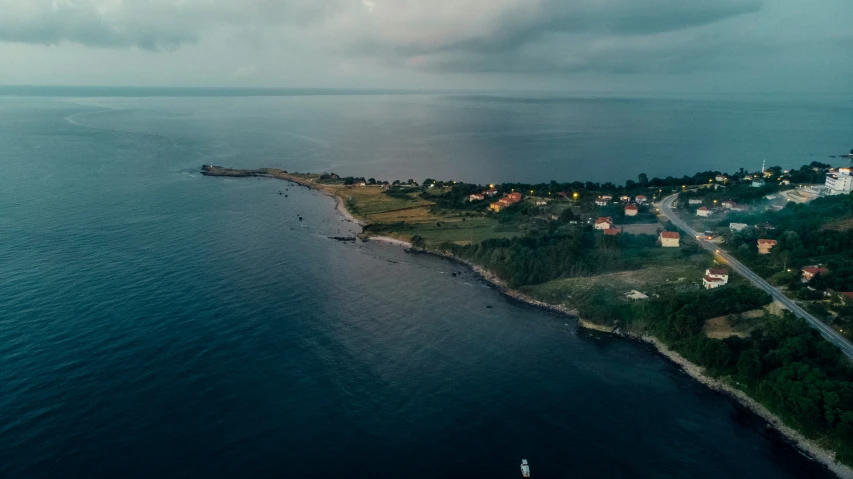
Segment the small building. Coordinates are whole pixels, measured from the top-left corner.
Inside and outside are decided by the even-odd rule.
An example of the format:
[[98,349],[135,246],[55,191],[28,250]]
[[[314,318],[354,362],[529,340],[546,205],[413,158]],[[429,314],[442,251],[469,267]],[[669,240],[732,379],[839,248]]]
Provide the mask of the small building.
[[748,225],[743,223],[730,223],[729,227],[731,231],[735,231],[736,232],[742,231],[748,228]]
[[777,196],[773,194],[769,194],[769,195],[764,196],[764,199],[771,200],[773,200],[777,198]]
[[703,286],[707,289],[713,289],[724,285],[725,283],[720,279],[715,278],[707,276],[703,276]]
[[606,195],[602,195],[604,196],[598,196],[596,200],[595,199],[595,204],[599,206],[607,206],[612,199],[612,196]]
[[791,183],[790,179],[782,179],[780,183],[780,184],[785,185],[790,185]]
[[702,199],[698,199],[692,198],[694,199],[689,199],[688,202],[689,205],[695,205],[699,204],[699,205],[703,204],[703,200]]
[[756,228],[768,230],[775,230],[775,226],[769,223],[761,223],[757,225],[756,224]]
[[728,200],[727,201],[723,201],[721,204],[722,207],[726,209],[731,209],[737,205],[734,201]]
[[482,193],[485,196],[492,197],[498,194],[498,190],[494,188],[492,188],[487,190]]
[[751,185],[753,187],[763,187],[765,184],[764,180],[759,178],[757,179],[753,179]]
[[646,196],[642,195],[636,195],[635,198],[635,202],[638,204],[645,204],[648,200]]
[[518,202],[513,199],[514,197],[508,196],[501,199],[494,203],[490,204],[489,209],[493,211],[498,212]]
[[729,179],[724,175],[718,175],[715,177],[715,181],[720,182],[725,182]]
[[758,250],[759,254],[765,255],[766,254],[770,254],[771,250],[777,245],[777,241],[770,239],[758,239]]
[[611,217],[599,217],[596,221],[594,227],[597,230],[602,230],[613,229],[613,221]]
[[680,237],[679,232],[664,231],[660,233],[659,240],[663,248],[664,247],[679,247]]
[[819,274],[824,275],[829,272],[826,268],[821,267],[817,266],[809,266],[802,269],[802,278],[804,282],[811,281],[815,276]]
[[619,234],[622,232],[618,229],[614,228],[609,228],[604,230],[604,234],[614,236]]
[[634,290],[631,291],[625,294],[626,298],[627,299],[631,301],[637,301],[649,299],[647,295],[641,292]]
[[722,281],[722,284],[727,284],[729,277],[729,273],[727,269],[723,268],[708,268],[705,273],[705,277],[711,278],[713,279]]
[[509,199],[512,203],[516,203],[521,201],[523,195],[519,192],[513,192],[506,195],[505,198]]
[[748,206],[740,204],[737,204],[732,207],[731,208],[732,211],[741,212],[745,212],[749,210]]
[[632,197],[625,195],[621,195],[619,199],[623,202],[630,202],[631,198]]
[[711,212],[711,210],[706,207],[702,206],[702,207],[698,208],[696,212],[697,216],[706,217],[710,216]]
[[481,194],[473,194],[469,195],[468,201],[472,201],[470,202],[477,201],[481,201],[485,199],[485,196]]
[[625,215],[628,216],[636,216],[638,213],[638,208],[636,205],[630,204],[625,206],[624,211]]

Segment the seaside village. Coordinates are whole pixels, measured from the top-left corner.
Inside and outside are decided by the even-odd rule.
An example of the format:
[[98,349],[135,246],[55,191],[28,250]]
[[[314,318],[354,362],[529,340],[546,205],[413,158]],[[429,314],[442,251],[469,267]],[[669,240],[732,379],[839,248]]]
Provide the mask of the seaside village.
[[[770,255],[778,241],[769,237],[776,227],[768,223],[749,224],[735,220],[762,211],[781,211],[788,202],[807,203],[816,198],[853,193],[853,175],[850,167],[833,168],[826,165],[810,166],[815,175],[822,175],[823,184],[792,184],[792,172],[778,168],[768,169],[762,164],[762,173],[735,175],[718,174],[702,185],[682,188],[679,208],[683,214],[685,207],[695,219],[689,223],[700,232],[701,239],[722,245],[735,234],[759,236],[756,242],[758,255]],[[621,210],[620,218],[624,224],[618,224],[612,215],[590,218],[586,220],[594,230],[605,236],[617,236],[624,233],[645,234],[656,232],[658,245],[662,248],[682,248],[682,235],[673,228],[663,229],[659,212],[652,203],[660,198],[637,194],[633,196],[601,194],[594,199],[594,205],[602,210],[617,207]],[[491,200],[487,210],[498,213],[521,202],[526,197],[518,191],[505,192],[498,200],[499,190],[490,184],[487,190],[469,195],[468,202]],[[701,284],[705,289],[721,288],[729,284],[729,272],[723,263],[704,269]],[[800,280],[806,284],[818,274],[828,274],[828,269],[819,264],[802,266]],[[627,299],[633,301],[648,299],[648,295],[635,289],[624,294]],[[759,191],[773,189],[772,193],[759,196],[755,194],[743,194],[746,187]],[[550,198],[531,198],[536,206],[548,206]],[[733,219],[726,224],[730,235],[723,234],[718,225],[728,217]],[[578,193],[559,192],[557,198],[577,199]],[[726,199],[726,190],[731,190],[732,194]],[[576,219],[569,222],[576,224],[583,220]],[[842,293],[852,299],[853,293]]]
[[[703,257],[699,242],[715,244],[751,268],[758,268],[766,279],[785,287],[800,300],[821,301],[825,294],[846,301],[853,300],[853,290],[843,281],[828,285],[827,278],[846,275],[847,262],[836,256],[815,254],[795,256],[788,236],[802,234],[790,223],[774,225],[785,217],[786,205],[834,204],[825,200],[853,193],[853,175],[849,166],[836,167],[815,161],[792,171],[764,165],[756,172],[741,170],[732,173],[704,172],[680,179],[642,177],[624,184],[580,182],[569,183],[480,185],[427,179],[420,184],[412,180],[391,182],[339,176],[333,173],[318,176],[321,183],[339,186],[348,191],[344,197],[349,207],[373,223],[370,227],[373,234],[394,235],[422,246],[443,247],[474,245],[484,240],[564,229],[573,225],[591,234],[596,244],[589,247],[612,251],[613,258],[624,255],[645,272],[605,284],[621,288],[617,294],[627,301],[640,301],[659,296],[661,291],[683,292],[731,287],[744,279],[733,276],[722,256]],[[679,195],[670,207],[698,234],[693,238],[679,231],[660,210],[660,200],[675,193]]]

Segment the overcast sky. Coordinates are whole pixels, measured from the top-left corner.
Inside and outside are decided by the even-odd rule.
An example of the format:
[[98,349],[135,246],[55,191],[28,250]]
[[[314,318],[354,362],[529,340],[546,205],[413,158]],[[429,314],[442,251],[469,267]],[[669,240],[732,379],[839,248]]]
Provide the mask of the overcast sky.
[[316,87],[550,90],[581,91],[850,93],[853,89],[853,0],[107,0],[0,0],[0,84],[289,87]]

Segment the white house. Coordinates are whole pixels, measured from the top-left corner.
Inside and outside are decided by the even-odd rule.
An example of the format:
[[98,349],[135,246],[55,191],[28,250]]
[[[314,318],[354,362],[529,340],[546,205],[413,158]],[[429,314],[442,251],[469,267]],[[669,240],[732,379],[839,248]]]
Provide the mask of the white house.
[[659,240],[661,243],[662,247],[679,247],[680,236],[678,232],[664,231],[660,233]]
[[723,208],[728,209],[730,209],[736,206],[736,204],[734,201],[728,200],[727,201],[723,201],[721,204]]
[[643,195],[639,195],[635,196],[635,202],[638,204],[643,204],[647,202],[647,197]]
[[536,201],[535,204],[537,206],[546,206],[548,203],[548,201],[544,200],[538,200],[540,201]]
[[727,177],[724,175],[717,175],[714,179],[718,182],[723,182],[727,181]]
[[596,205],[601,206],[607,206],[612,199],[612,196],[608,195],[601,195],[603,196],[598,196],[595,202]]
[[707,289],[713,289],[727,284],[728,280],[728,270],[721,268],[707,268],[703,280],[703,286]]
[[597,230],[605,230],[613,228],[613,221],[611,217],[599,217],[596,221],[594,227]]
[[697,216],[706,217],[710,216],[711,212],[711,210],[706,207],[702,207],[698,208],[696,212]]
[[851,168],[847,167],[844,167],[837,170],[830,170],[830,172],[826,174],[826,180],[825,185],[829,191],[829,195],[848,194],[853,190],[853,175],[851,175]]
[[733,231],[742,231],[749,227],[747,226],[749,225],[742,223],[730,223],[730,230]]
[[636,216],[638,213],[638,208],[636,205],[630,204],[625,206],[624,211],[625,215],[628,216]]
[[703,200],[701,199],[689,199],[688,202],[689,205],[703,204]]

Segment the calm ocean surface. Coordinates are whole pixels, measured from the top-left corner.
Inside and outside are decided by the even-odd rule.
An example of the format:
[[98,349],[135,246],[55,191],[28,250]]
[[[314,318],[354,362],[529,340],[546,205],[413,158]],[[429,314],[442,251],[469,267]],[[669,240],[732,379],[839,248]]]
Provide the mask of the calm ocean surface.
[[646,346],[578,331],[567,319],[510,302],[468,273],[452,277],[460,268],[437,258],[410,255],[391,245],[338,243],[325,236],[348,234],[351,226],[334,214],[332,199],[275,180],[202,178],[197,172],[201,163],[357,174],[385,179],[435,177],[482,181],[623,180],[639,173],[679,175],[701,169],[756,168],[764,156],[790,166],[849,150],[851,107],[825,103],[749,103],[660,100],[518,99],[460,96],[328,96],[51,98],[0,96],[0,478],[291,477],[516,478],[521,457],[529,460],[536,478],[762,478],[829,477],[825,471],[764,431],[763,423],[685,376]]

